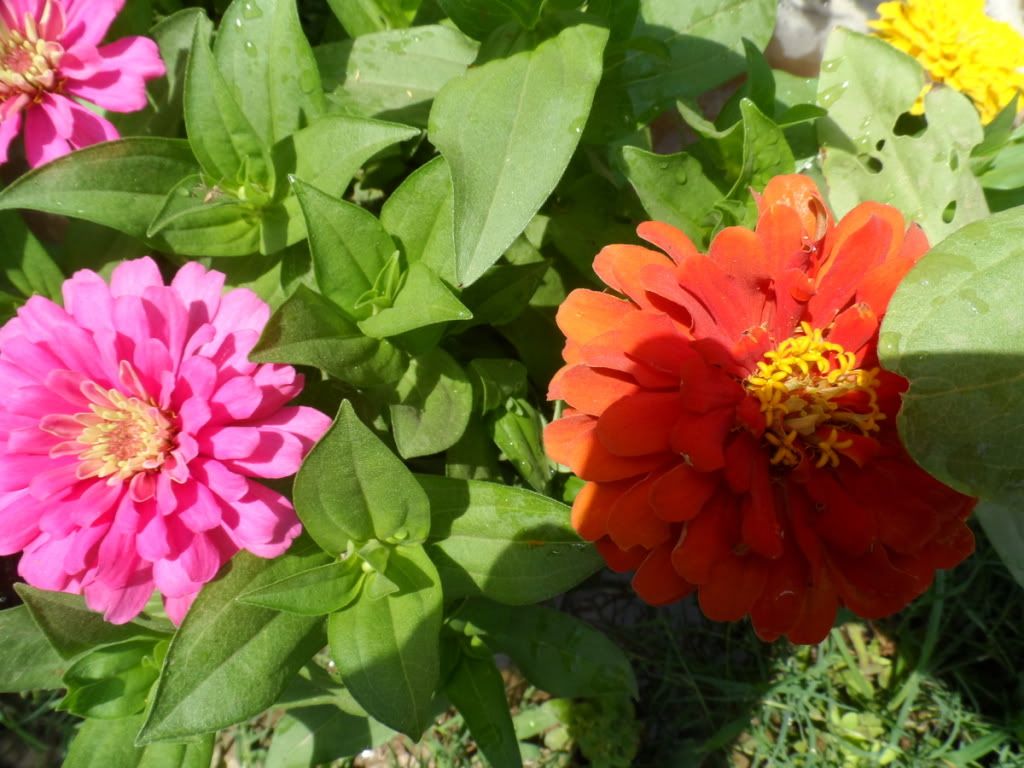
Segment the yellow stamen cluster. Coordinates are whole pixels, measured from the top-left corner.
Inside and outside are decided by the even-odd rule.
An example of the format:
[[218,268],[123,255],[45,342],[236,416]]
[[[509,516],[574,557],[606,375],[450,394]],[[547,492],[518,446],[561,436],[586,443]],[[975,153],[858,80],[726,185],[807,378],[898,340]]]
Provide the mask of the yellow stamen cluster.
[[[799,464],[808,449],[815,458],[815,467],[838,466],[841,453],[854,443],[848,436],[853,433],[867,435],[880,429],[878,422],[885,418],[877,404],[878,368],[867,370],[857,368],[854,354],[845,350],[841,345],[825,341],[821,330],[802,322],[802,334],[791,337],[769,352],[745,382],[747,390],[759,400],[766,422],[765,440],[774,448],[771,463],[793,467]],[[849,397],[844,403],[842,398],[858,391],[864,393],[861,402],[851,406]]]
[[[876,35],[918,60],[934,82],[944,83],[968,96],[976,105],[985,123],[990,122],[1015,96],[1024,92],[1024,38],[1008,24],[989,18],[984,11],[984,0],[887,0],[876,7],[880,18],[870,23]],[[921,95],[915,109],[919,114],[929,85]]]
[[114,389],[101,392],[109,405],[91,404],[89,412],[77,414],[74,419],[84,427],[75,441],[85,449],[78,454],[81,461],[78,471],[79,478],[95,477],[127,480],[137,473],[160,468],[169,452],[174,448],[175,429],[170,419],[154,404],[132,397],[128,397]]
[[42,39],[38,28],[47,24],[53,11],[51,0],[47,0],[38,21],[30,14],[26,13],[24,19],[24,31],[10,29],[0,19],[0,102],[22,93],[36,99],[47,91],[59,91],[62,83],[59,73],[59,66],[65,50],[59,43]]

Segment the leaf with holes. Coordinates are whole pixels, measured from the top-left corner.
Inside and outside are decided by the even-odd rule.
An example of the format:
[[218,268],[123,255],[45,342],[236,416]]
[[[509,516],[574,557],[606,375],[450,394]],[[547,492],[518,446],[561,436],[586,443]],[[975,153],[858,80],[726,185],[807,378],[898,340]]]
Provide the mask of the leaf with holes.
[[878,39],[838,28],[828,40],[818,90],[818,104],[828,109],[828,116],[818,121],[820,139],[825,147],[824,173],[835,213],[841,216],[863,200],[876,200],[894,205],[910,219],[921,224],[933,243],[989,213],[982,190],[970,167],[970,152],[984,138],[977,113],[967,98],[949,88],[934,89],[925,99],[926,128],[903,116],[913,106],[926,80],[918,62]]

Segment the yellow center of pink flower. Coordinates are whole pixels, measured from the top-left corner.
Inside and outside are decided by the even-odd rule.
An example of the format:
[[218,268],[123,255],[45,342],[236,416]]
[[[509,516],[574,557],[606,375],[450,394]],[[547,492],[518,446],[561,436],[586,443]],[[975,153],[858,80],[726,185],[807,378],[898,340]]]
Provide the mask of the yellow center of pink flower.
[[83,427],[75,442],[84,447],[78,455],[81,461],[77,474],[81,478],[114,476],[125,480],[140,472],[159,469],[174,446],[175,428],[168,416],[152,403],[124,395],[116,390],[98,390],[110,405],[91,404],[89,412],[76,414],[73,418]]
[[772,464],[794,467],[809,453],[816,467],[838,466],[841,453],[853,445],[853,433],[865,436],[880,429],[878,422],[885,418],[877,403],[878,368],[868,370],[857,368],[855,355],[838,344],[825,341],[820,331],[803,322],[802,332],[784,341],[757,364],[757,370],[745,380],[745,387],[759,402],[766,421],[765,441],[773,448]]
[[59,90],[62,83],[59,73],[59,65],[65,50],[59,43],[42,39],[38,28],[47,24],[53,11],[51,1],[47,0],[39,21],[26,13],[24,19],[24,31],[10,29],[0,20],[0,102],[23,93],[35,99],[46,92]]

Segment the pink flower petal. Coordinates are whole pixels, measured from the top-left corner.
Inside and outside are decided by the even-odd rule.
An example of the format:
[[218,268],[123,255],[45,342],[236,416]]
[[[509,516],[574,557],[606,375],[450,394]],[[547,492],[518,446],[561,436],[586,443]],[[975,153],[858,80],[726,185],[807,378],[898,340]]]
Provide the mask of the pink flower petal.
[[97,50],[97,61],[90,61],[88,66],[81,66],[77,71],[67,66],[62,67],[62,72],[70,78],[65,87],[67,92],[112,112],[134,112],[147,107],[146,81],[164,74],[165,68],[156,45],[152,40],[142,37],[122,38]]
[[95,47],[103,40],[110,26],[121,10],[125,0],[64,0],[63,4],[66,16],[65,31],[62,41],[66,49],[73,51],[85,47]]

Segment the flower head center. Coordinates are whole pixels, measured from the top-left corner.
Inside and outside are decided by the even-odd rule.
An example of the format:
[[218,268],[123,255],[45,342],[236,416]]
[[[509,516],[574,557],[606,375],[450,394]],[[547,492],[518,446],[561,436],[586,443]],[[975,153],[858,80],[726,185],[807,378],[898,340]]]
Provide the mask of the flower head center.
[[47,23],[52,12],[52,3],[47,0],[39,22],[26,12],[24,19],[24,30],[11,29],[0,20],[0,101],[22,94],[35,98],[46,92],[59,90],[63,82],[59,72],[59,66],[64,54],[64,48],[60,43],[43,39],[40,35],[39,26]]
[[92,403],[89,412],[79,413],[72,418],[83,427],[75,440],[80,449],[78,455],[81,462],[78,473],[80,478],[115,476],[123,481],[141,472],[159,469],[175,446],[176,429],[170,418],[153,403],[127,396],[116,390],[101,390],[97,388],[96,393],[101,395],[105,403]]
[[744,381],[747,391],[758,400],[766,423],[765,440],[773,449],[772,464],[795,467],[808,455],[820,469],[826,465],[838,466],[841,454],[853,447],[858,438],[879,430],[879,422],[885,418],[877,403],[878,368],[868,370],[857,368],[854,354],[845,350],[841,345],[825,341],[820,330],[803,323],[802,332],[784,341],[757,364],[757,370]]

